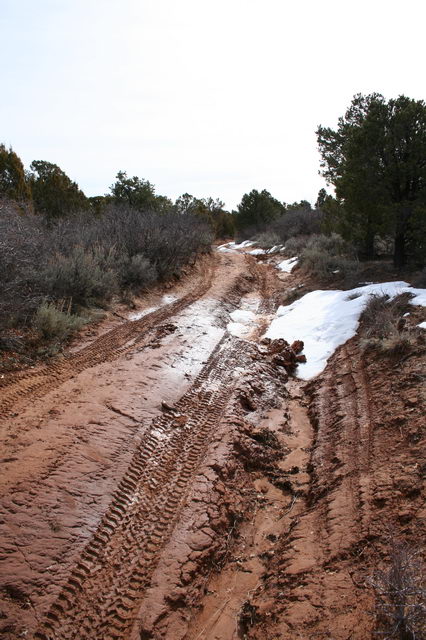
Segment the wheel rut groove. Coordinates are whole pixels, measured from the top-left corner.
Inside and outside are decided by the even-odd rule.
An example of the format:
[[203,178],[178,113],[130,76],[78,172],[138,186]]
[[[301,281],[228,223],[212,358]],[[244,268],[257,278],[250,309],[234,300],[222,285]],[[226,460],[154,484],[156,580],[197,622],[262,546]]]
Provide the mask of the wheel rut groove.
[[186,295],[179,299],[134,321],[126,321],[98,338],[92,343],[79,351],[53,363],[39,366],[35,369],[25,371],[10,375],[0,381],[1,398],[0,403],[0,416],[6,416],[20,401],[40,398],[77,374],[89,368],[117,358],[137,346],[141,347],[161,337],[163,329],[160,325],[193,303],[205,293],[211,287],[216,266],[211,264],[194,288]]
[[192,386],[175,405],[176,413],[186,417],[186,424],[177,426],[175,414],[166,413],[152,421],[113,497],[111,504],[72,570],[67,582],[34,637],[38,640],[69,640],[73,639],[108,640],[128,638],[135,621],[139,606],[159,560],[161,550],[169,540],[184,505],[195,475],[205,455],[216,426],[224,413],[233,390],[235,365],[244,366],[250,363],[252,346],[226,334],[216,347]]

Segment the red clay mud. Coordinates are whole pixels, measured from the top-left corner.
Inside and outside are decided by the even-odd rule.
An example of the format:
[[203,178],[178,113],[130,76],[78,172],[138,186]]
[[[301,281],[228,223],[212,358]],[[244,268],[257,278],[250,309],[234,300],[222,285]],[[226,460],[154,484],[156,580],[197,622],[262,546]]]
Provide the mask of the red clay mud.
[[[395,365],[360,349],[357,337],[338,350],[323,374],[306,386],[293,378],[304,343],[258,344],[260,336],[284,289],[295,283],[292,275],[277,274],[272,267],[240,254],[218,253],[205,263],[180,290],[170,292],[178,298],[135,320],[106,324],[61,360],[2,378],[0,406],[4,418],[1,429],[2,459],[0,518],[0,635],[8,640],[25,637],[41,640],[206,640],[326,638],[363,640],[373,637],[375,597],[368,579],[376,569],[387,567],[391,537],[402,537],[412,545],[422,540],[421,520],[424,515],[422,405],[424,401],[424,356],[419,352]],[[239,307],[242,298],[256,304],[257,325],[243,341],[226,332],[230,312]]]

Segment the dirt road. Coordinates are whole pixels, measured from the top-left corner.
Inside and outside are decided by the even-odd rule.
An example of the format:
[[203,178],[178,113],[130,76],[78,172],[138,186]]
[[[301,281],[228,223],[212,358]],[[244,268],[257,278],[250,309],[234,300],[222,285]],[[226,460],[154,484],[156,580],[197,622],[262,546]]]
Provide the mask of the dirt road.
[[[294,283],[290,274],[278,275],[274,268],[238,253],[217,253],[203,261],[178,287],[149,301],[130,320],[118,319],[101,325],[95,336],[92,331],[65,357],[47,365],[3,378],[0,396],[2,464],[0,516],[0,633],[7,639],[28,637],[40,640],[208,640],[325,638],[362,640],[371,637],[373,599],[367,576],[386,559],[389,530],[402,531],[407,539],[418,539],[423,497],[420,479],[422,449],[421,412],[409,382],[421,360],[400,367],[398,382],[379,363],[366,362],[354,339],[336,352],[323,375],[305,386],[289,376],[259,340],[276,306],[279,291]],[[235,308],[255,311],[255,321],[240,339],[226,329]],[[409,435],[401,430],[409,414]]]
[[269,297],[268,270],[247,257],[236,255],[216,255],[200,265],[198,271],[176,292],[173,301],[139,318],[106,329],[94,340],[56,362],[2,379],[0,410],[2,414],[2,500],[0,526],[2,530],[2,576],[4,632],[16,637],[37,632],[38,637],[127,638],[153,571],[181,513],[199,467],[236,384],[235,367],[245,368],[250,362],[250,345],[225,332],[230,313],[245,295],[258,303]]

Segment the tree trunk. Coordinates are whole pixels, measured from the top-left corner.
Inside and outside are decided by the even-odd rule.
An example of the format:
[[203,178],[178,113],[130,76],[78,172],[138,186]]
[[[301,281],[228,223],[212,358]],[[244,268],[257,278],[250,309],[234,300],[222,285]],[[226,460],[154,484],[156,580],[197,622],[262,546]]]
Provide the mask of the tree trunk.
[[365,257],[366,260],[373,260],[374,258],[374,242],[375,238],[374,233],[368,233],[365,239],[364,245]]
[[395,268],[399,269],[399,270],[403,268],[406,264],[405,239],[406,241],[405,234],[402,232],[396,234],[395,238],[394,253],[393,261]]

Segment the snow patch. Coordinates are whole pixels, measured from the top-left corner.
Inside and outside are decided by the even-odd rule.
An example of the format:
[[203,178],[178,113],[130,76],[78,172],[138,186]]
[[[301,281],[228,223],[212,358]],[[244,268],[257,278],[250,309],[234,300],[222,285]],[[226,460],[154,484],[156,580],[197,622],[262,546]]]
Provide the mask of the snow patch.
[[230,314],[231,319],[235,322],[238,322],[244,324],[250,324],[254,321],[256,316],[252,311],[248,310],[238,309]]
[[293,257],[283,261],[277,265],[277,268],[282,271],[287,273],[291,273],[291,272],[298,262],[298,257],[296,256],[294,257]]
[[263,255],[267,253],[264,249],[260,249],[260,248],[258,249],[254,249],[250,251],[249,252],[250,255]]
[[253,241],[247,241],[249,240],[236,244],[235,242],[231,242],[223,244],[218,247],[218,251],[225,252],[234,252],[254,245],[256,243]]
[[422,329],[426,329],[426,321],[425,321],[423,322],[422,322],[419,324],[417,326]]
[[283,338],[290,343],[296,340],[303,340],[305,344],[304,352],[307,358],[307,363],[299,364],[297,374],[301,379],[307,380],[319,374],[325,367],[328,359],[334,352],[337,347],[343,344],[355,334],[359,324],[360,316],[371,295],[387,295],[391,299],[402,293],[408,292],[414,296],[409,302],[414,305],[426,307],[426,289],[414,289],[407,282],[400,281],[368,285],[348,291],[335,290],[329,291],[315,291],[307,294],[290,305],[286,306],[280,306],[265,336],[272,339]]
[[248,333],[251,327],[256,321],[256,314],[249,310],[239,309],[231,313],[230,315],[232,322],[228,323],[227,328],[230,334],[236,337],[242,337]]

